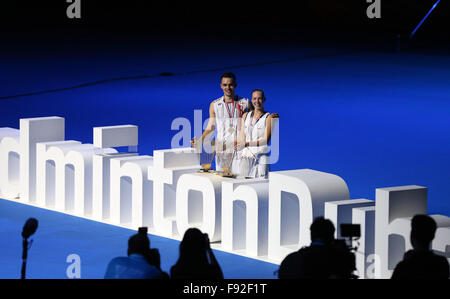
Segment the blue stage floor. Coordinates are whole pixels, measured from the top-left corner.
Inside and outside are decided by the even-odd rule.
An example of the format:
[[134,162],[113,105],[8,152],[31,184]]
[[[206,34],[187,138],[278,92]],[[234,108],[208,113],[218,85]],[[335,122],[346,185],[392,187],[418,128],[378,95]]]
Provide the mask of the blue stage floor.
[[[18,127],[20,118],[58,115],[66,119],[66,139],[92,143],[92,127],[109,125],[134,124],[139,126],[139,153],[151,155],[153,150],[170,148],[171,140],[177,131],[171,131],[171,123],[177,116],[193,120],[194,109],[201,109],[206,120],[210,101],[221,96],[218,80],[224,68],[237,74],[238,81],[237,94],[249,97],[253,88],[264,88],[267,96],[266,109],[280,114],[280,159],[271,170],[310,168],[339,175],[347,182],[352,199],[360,198],[375,199],[375,188],[408,185],[428,186],[428,213],[450,215],[450,69],[450,56],[365,50],[357,50],[333,46],[312,47],[290,44],[241,43],[226,41],[169,40],[110,39],[108,43],[86,38],[81,41],[49,40],[46,47],[31,43],[27,47],[7,43],[0,51],[0,97],[34,91],[66,87],[99,80],[128,76],[157,74],[161,72],[185,73],[198,70],[219,69],[206,72],[136,80],[126,80],[52,93],[0,100],[0,127]],[[20,257],[20,230],[26,218],[36,214],[42,223],[30,256],[30,277],[65,277],[64,258],[71,253],[80,253],[84,266],[84,277],[101,277],[107,262],[112,256],[124,254],[126,241],[131,232],[127,230],[21,205],[2,201],[0,211],[2,250],[0,276],[13,277],[19,275]],[[271,278],[275,266],[218,252],[226,277]],[[165,271],[175,260],[178,242],[154,236],[153,244],[168,251],[162,252]],[[280,60],[293,59],[285,62],[254,65],[240,68],[235,66]]]
[[[77,254],[81,261],[81,278],[89,278],[96,279],[103,278],[109,261],[116,256],[126,256],[128,238],[135,233],[134,231],[61,213],[0,199],[0,278],[20,278],[22,243],[21,234],[24,222],[30,217],[38,218],[39,224],[37,232],[30,238],[34,240],[29,254],[27,268],[27,278],[57,278],[62,279],[67,278],[66,274],[67,268],[72,264],[65,261],[70,254]],[[245,279],[256,278],[267,279],[276,278],[273,272],[279,269],[277,265],[214,250],[214,254],[221,266],[225,278],[232,279]],[[161,268],[169,274],[171,266],[175,264],[178,257],[179,241],[169,239],[157,236],[149,235],[152,248],[158,248],[161,255]]]

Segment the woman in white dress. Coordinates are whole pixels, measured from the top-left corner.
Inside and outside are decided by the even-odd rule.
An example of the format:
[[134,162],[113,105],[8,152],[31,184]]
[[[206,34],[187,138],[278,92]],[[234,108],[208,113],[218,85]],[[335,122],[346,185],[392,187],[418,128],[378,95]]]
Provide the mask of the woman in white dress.
[[255,89],[252,93],[251,101],[254,108],[253,110],[243,114],[240,133],[237,145],[237,151],[242,149],[240,165],[240,175],[245,177],[256,178],[268,178],[269,167],[268,144],[271,138],[272,122],[272,115],[264,110],[264,103],[266,99],[263,90]]

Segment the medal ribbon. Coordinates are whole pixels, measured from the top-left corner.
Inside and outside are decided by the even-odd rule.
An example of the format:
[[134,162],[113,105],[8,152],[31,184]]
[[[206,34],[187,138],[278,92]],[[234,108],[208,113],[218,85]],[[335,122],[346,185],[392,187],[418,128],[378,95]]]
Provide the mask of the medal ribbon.
[[225,102],[225,97],[224,99],[225,105],[229,116],[233,122],[233,119],[235,115],[235,106],[236,102],[237,101],[233,100],[233,113],[231,113],[227,102]]
[[236,108],[235,110],[236,104],[236,100],[233,100],[233,113],[230,112],[230,109],[227,102],[225,102],[225,97],[224,99],[225,105],[229,116],[231,120],[231,126],[229,130],[233,130],[232,134],[235,133],[237,134],[236,129],[237,129],[234,124],[234,119],[236,112]]

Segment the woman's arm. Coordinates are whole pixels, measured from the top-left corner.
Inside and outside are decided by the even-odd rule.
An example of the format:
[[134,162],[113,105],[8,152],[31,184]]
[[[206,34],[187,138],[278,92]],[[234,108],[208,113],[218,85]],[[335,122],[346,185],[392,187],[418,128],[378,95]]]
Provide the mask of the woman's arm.
[[263,138],[259,139],[260,140],[254,141],[246,142],[246,147],[263,146],[268,144],[270,140],[272,131],[272,115],[269,115],[266,120],[266,124],[265,131]]
[[245,138],[246,140],[245,131],[245,120],[247,116],[248,112],[247,112],[243,114],[241,121],[241,128],[240,133],[238,137],[236,146],[235,147],[236,150],[240,150],[245,147]]

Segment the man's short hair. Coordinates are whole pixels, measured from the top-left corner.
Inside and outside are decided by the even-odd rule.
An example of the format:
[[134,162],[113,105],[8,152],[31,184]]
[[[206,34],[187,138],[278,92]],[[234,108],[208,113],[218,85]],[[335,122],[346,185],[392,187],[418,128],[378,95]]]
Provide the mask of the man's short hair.
[[311,235],[311,239],[312,241],[320,239],[321,240],[326,243],[329,242],[333,241],[334,237],[335,228],[333,224],[329,219],[325,219],[324,217],[317,217],[313,222],[310,227]]
[[412,218],[411,227],[411,235],[419,242],[427,244],[431,242],[434,238],[437,227],[436,223],[434,219],[427,215],[416,215]]
[[234,73],[230,72],[227,72],[223,73],[220,79],[221,82],[223,78],[231,78],[233,81],[234,85],[238,84],[237,83],[236,79],[236,75]]

